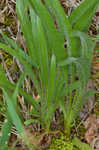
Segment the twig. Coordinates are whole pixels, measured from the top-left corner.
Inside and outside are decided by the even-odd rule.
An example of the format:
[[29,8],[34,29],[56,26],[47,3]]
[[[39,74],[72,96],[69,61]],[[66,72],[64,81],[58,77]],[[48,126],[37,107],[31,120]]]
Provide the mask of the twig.
[[91,109],[83,118],[76,128],[75,127],[76,133],[78,129],[83,122],[92,111],[95,106],[96,106],[96,102],[93,107]]

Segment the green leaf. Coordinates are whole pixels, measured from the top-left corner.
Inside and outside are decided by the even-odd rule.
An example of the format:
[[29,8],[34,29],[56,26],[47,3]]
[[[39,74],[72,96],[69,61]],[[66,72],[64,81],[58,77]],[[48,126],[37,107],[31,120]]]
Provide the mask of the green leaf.
[[[33,144],[32,146],[31,143],[30,144],[25,134],[25,130],[20,118],[15,109],[15,105],[13,105],[13,99],[12,100],[11,102],[11,98],[14,98],[13,97],[13,96],[10,98],[7,92],[3,89],[3,94],[8,107],[9,115],[10,115],[13,122],[16,128],[20,138],[24,139],[24,140],[28,146],[31,150],[34,150]],[[17,86],[15,90],[16,90],[17,92],[15,92],[13,93],[16,93],[16,97],[17,95],[18,89],[17,91]]]
[[34,48],[35,53],[34,51],[34,53],[36,62],[39,66],[40,65],[40,61],[39,57],[40,57],[39,51],[39,47],[38,40],[40,39],[41,40],[38,36],[37,32],[38,34],[38,25],[37,27],[38,18],[37,14],[35,12],[31,7],[32,6],[29,6],[30,10],[31,23],[32,27],[32,37]]
[[[75,42],[74,38],[70,37],[70,35],[72,32],[72,27],[68,19],[68,18],[65,13],[58,0],[52,0],[54,1],[47,0],[46,3],[46,5],[47,3],[49,7],[50,6],[52,10],[52,15],[55,15],[57,23],[59,27],[59,31],[61,34],[62,37],[62,34],[67,41],[67,45],[68,49],[67,52],[68,56],[70,56],[74,55],[75,51]],[[66,58],[66,53],[65,56]],[[61,52],[62,54],[62,51]]]
[[88,0],[84,0],[86,1],[82,2],[82,4],[81,4],[73,11],[69,17],[69,20],[73,26],[73,28],[81,31],[88,32],[88,29],[91,22],[93,16],[98,6],[99,2],[98,0],[90,0],[92,1]]
[[[0,65],[0,87],[5,89],[6,90],[14,91],[16,87],[17,86],[9,82],[6,78],[2,67]],[[33,106],[37,111],[39,108],[36,102],[35,101],[32,96],[31,96],[20,88],[19,87],[19,92],[23,97],[24,95],[25,100],[30,104],[33,105]],[[6,87],[6,85],[7,85],[7,86]],[[38,109],[37,110],[37,108],[38,108]]]
[[53,101],[53,96],[55,91],[55,87],[56,73],[56,57],[53,55],[52,55],[50,67],[50,72],[49,79],[48,92],[48,106],[50,106],[52,99]]
[[14,107],[13,103],[5,90],[3,88],[3,91],[4,97],[8,107],[8,110],[13,122],[16,127],[17,130],[20,136],[22,136],[24,133],[24,128],[20,119],[14,108]]
[[24,80],[24,79],[26,75],[27,74],[22,74],[20,78],[17,83],[16,87],[12,96],[9,97],[7,92],[3,89],[3,92],[6,103],[7,103],[9,115],[10,115],[13,122],[16,127],[16,128],[18,131],[19,135],[22,135],[24,133],[24,129],[18,114],[19,114],[18,108],[17,105],[17,96],[19,88]]
[[40,17],[43,27],[45,31],[45,35],[48,37],[46,37],[48,44],[49,48],[49,52],[54,54],[55,55],[57,60],[62,60],[66,56],[64,48],[64,37],[62,37],[60,31],[59,33],[55,26],[53,19],[53,18],[49,12],[41,2],[40,0],[34,0],[36,1],[29,0],[29,2],[32,8],[35,10],[36,14]]
[[26,120],[24,123],[26,126],[32,123],[39,123],[40,124],[39,120],[33,119],[28,119],[30,120]]
[[2,126],[1,133],[0,142],[0,146],[2,149],[2,150],[6,149],[10,138],[10,135],[12,127],[12,122],[11,118],[9,114],[9,112],[7,112],[6,115],[7,118],[5,120]]
[[93,150],[93,148],[91,148],[88,144],[81,142],[78,138],[74,138],[72,141],[74,146],[75,146],[81,150]]
[[26,62],[30,64],[34,67],[38,69],[38,68],[37,64],[32,60],[34,59],[30,59],[32,58],[26,54],[18,45],[19,44],[17,44],[12,40],[9,38],[3,33],[1,33],[3,37],[5,40],[6,44],[11,46],[11,48],[15,50],[15,52],[16,50],[19,57],[19,55],[24,59],[25,59]]
[[98,92],[95,90],[88,90],[85,95],[84,98],[85,99],[86,99],[91,96],[96,94]]
[[19,79],[18,81],[15,89],[12,97],[14,105],[17,107],[17,101],[16,96],[17,98],[18,91],[26,76],[27,75],[23,73]]
[[61,67],[71,64],[76,61],[77,61],[77,58],[73,57],[68,57],[68,58],[58,63],[58,66]]
[[38,34],[37,38],[38,36],[39,48],[39,53],[40,65],[41,73],[41,77],[43,81],[44,86],[45,84],[45,89],[47,89],[48,83],[48,74],[49,70],[48,57],[48,52],[45,38],[44,33],[41,22],[39,18],[37,18],[37,36]]
[[[91,66],[88,59],[84,58],[78,58],[78,59],[75,63],[76,67],[76,71],[78,75],[78,77],[81,82],[83,87],[86,86],[87,83],[90,76],[90,68]],[[86,64],[87,64],[87,65],[86,66]]]
[[15,56],[22,64],[24,66],[24,70],[30,77],[33,81],[35,85],[35,86],[37,89],[38,93],[42,92],[41,91],[40,86],[37,79],[36,78],[36,77],[32,69],[32,66],[30,64],[29,65],[25,59],[23,59],[21,55],[17,53],[16,52],[15,50],[9,47],[4,44],[0,43],[0,48],[2,48],[3,49],[11,55]]
[[83,32],[81,32],[77,30],[73,30],[72,34],[71,35],[71,36],[76,37],[80,39],[80,44],[81,42],[80,46],[81,44],[81,49],[80,56],[81,56],[88,58],[91,62],[93,55],[93,51],[95,47],[96,42],[92,40],[92,38],[90,36]]
[[28,13],[28,1],[23,0],[19,1],[21,0],[16,0],[16,9],[20,23],[21,27],[21,31],[25,34],[24,35],[26,42],[27,48],[29,55],[34,62],[36,63],[35,53],[35,49],[32,38],[32,27],[30,19]]

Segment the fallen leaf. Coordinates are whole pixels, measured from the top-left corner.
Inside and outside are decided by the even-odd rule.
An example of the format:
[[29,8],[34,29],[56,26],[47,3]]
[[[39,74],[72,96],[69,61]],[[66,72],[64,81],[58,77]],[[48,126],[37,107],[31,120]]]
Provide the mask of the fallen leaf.
[[86,128],[85,136],[85,140],[86,140],[88,144],[92,144],[90,143],[95,139],[93,138],[99,137],[99,116],[95,115],[97,114],[93,114],[89,116],[85,122],[85,130]]
[[0,23],[3,24],[5,19],[4,15],[2,14],[0,14]]

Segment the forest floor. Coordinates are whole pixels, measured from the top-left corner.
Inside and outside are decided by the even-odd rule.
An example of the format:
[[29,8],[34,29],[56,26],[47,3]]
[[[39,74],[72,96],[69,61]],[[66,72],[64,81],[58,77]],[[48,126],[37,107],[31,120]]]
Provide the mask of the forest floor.
[[[86,142],[94,148],[98,149],[99,150],[99,41],[97,41],[97,43],[96,47],[94,51],[94,56],[92,64],[91,78],[88,83],[88,89],[96,89],[96,94],[88,99],[88,101],[84,107],[80,115],[80,119],[76,121],[76,127],[73,127],[72,131],[72,135],[77,135],[81,141],[85,141]],[[17,40],[19,41],[21,46],[24,47],[24,41],[23,36],[19,35],[20,29],[19,24],[16,13],[15,8],[15,4],[16,6],[15,0],[0,0],[0,31],[4,31],[7,35],[15,41]],[[56,111],[56,116],[57,123],[51,128],[55,128],[55,131],[51,131],[50,136],[46,138],[45,134],[42,135],[41,140],[42,149],[47,149],[48,146],[50,150],[55,150],[53,149],[59,150],[59,144],[60,146],[61,144],[60,149],[63,149],[62,145],[66,146],[65,145],[65,137],[62,132],[62,127],[61,120],[58,120],[58,114]],[[17,64],[13,63],[14,58],[6,53],[0,50],[0,62],[3,66],[7,75],[8,79],[13,83],[14,83],[18,80],[20,72],[20,68],[21,69]],[[93,36],[94,37],[99,34],[99,9],[98,9],[92,21],[92,23],[89,29],[89,34]],[[69,15],[73,8],[74,9],[79,5],[79,1],[71,4],[72,3],[65,3],[65,0],[61,0],[61,3],[67,15]],[[16,131],[14,130],[11,135],[9,145],[14,145],[11,143],[15,143],[17,136]],[[26,146],[20,142],[16,143],[16,147],[21,150],[26,150]],[[1,123],[4,119],[0,113],[0,121]],[[2,42],[2,37],[0,34],[0,42]],[[0,99],[2,99],[2,91],[0,94]],[[0,109],[4,109],[4,106],[0,107]],[[0,127],[2,127],[2,125],[0,122]],[[31,128],[31,124],[30,126],[27,128]],[[58,138],[61,137],[60,139]]]

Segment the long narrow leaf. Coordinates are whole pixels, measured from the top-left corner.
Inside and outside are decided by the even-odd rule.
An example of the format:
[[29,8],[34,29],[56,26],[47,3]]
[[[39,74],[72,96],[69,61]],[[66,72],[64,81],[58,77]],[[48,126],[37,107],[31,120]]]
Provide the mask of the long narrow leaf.
[[29,2],[31,6],[35,11],[40,18],[44,28],[45,28],[46,32],[45,30],[46,33],[49,45],[49,50],[55,55],[57,60],[62,60],[66,56],[64,48],[64,37],[61,36],[61,35],[56,28],[52,17],[49,12],[44,6],[41,2],[40,0],[34,0],[36,1],[29,0]]
[[[3,70],[1,66],[0,67],[0,87],[5,89],[6,90],[14,91],[16,86],[15,85],[11,83],[7,80]],[[37,107],[39,110],[39,108],[37,104],[33,98],[28,94],[20,88],[19,87],[19,92],[23,97],[24,95],[25,100],[32,105],[33,105],[33,106],[37,111]]]
[[24,34],[24,35],[26,42],[27,48],[29,55],[34,62],[36,63],[35,50],[35,48],[33,44],[32,36],[32,32],[30,31],[32,31],[32,27],[30,19],[28,13],[28,1],[23,0],[19,1],[21,0],[16,0],[16,9],[18,16],[21,26],[21,30]]
[[70,37],[70,35],[72,32],[72,27],[65,13],[60,4],[58,0],[54,0],[52,1],[49,0],[45,2],[50,6],[51,6],[53,12],[56,17],[56,20],[59,26],[60,33],[61,31],[62,33],[66,39],[67,41],[67,45],[68,49],[67,54],[68,52],[68,56],[70,56],[74,55],[75,51],[75,39]]
[[24,60],[33,66],[33,67],[38,68],[37,64],[31,59],[31,57],[26,54],[18,45],[19,44],[17,44],[12,40],[9,38],[3,33],[1,33],[4,39],[8,46],[9,44],[13,50],[14,49],[17,53],[19,55],[24,59],[26,59]]
[[40,93],[41,89],[40,90],[40,86],[37,79],[36,78],[36,77],[32,69],[32,66],[25,61],[27,60],[24,60],[20,54],[16,53],[16,51],[15,51],[11,48],[7,46],[4,44],[0,43],[0,48],[4,49],[5,51],[19,59],[19,60],[22,64],[24,67],[24,71],[30,76],[34,83],[36,88],[37,88],[38,93]]
[[10,98],[4,89],[3,88],[3,92],[5,100],[7,104],[9,113],[12,119],[14,124],[15,124],[16,128],[17,129],[20,136],[22,136],[24,133],[24,128],[21,121],[14,108],[14,107],[13,103],[12,103]]
[[55,87],[56,73],[56,59],[54,55],[53,55],[51,60],[50,73],[49,83],[48,88],[48,104],[50,108],[50,104],[53,99],[53,96],[55,91]]
[[93,17],[95,13],[97,8],[98,8],[99,2],[98,0],[93,6],[94,7],[91,7],[86,11],[84,15],[80,17],[80,18],[77,22],[73,27],[73,28],[84,32],[88,32],[89,27],[91,23]]
[[74,145],[81,150],[93,150],[93,148],[92,148],[87,144],[82,142],[77,138],[75,138],[72,140],[73,144]]
[[38,17],[37,22],[37,31],[39,46],[39,52],[40,64],[41,74],[43,81],[44,84],[46,89],[47,89],[48,83],[48,74],[49,70],[48,57],[48,52],[46,42],[44,35],[44,33],[40,19]]
[[6,113],[7,119],[6,117],[5,121],[2,126],[1,133],[0,142],[0,146],[1,150],[2,150],[6,149],[10,138],[10,135],[12,127],[12,122],[11,118],[9,114],[9,112]]
[[[78,20],[84,15],[85,15],[87,10],[94,6],[94,4],[99,0],[90,0],[92,1],[88,0],[84,0],[86,1],[82,2],[82,4],[81,4],[73,11],[69,17],[69,21],[70,21],[72,25],[76,23],[77,23]],[[90,17],[90,14],[89,15]],[[82,20],[81,19],[81,21],[82,21]]]
[[71,35],[71,36],[76,37],[80,39],[81,47],[81,52],[80,56],[85,57],[89,59],[91,62],[93,55],[93,51],[95,47],[96,42],[92,40],[92,38],[90,36],[83,32],[77,30],[73,30],[72,34]]

